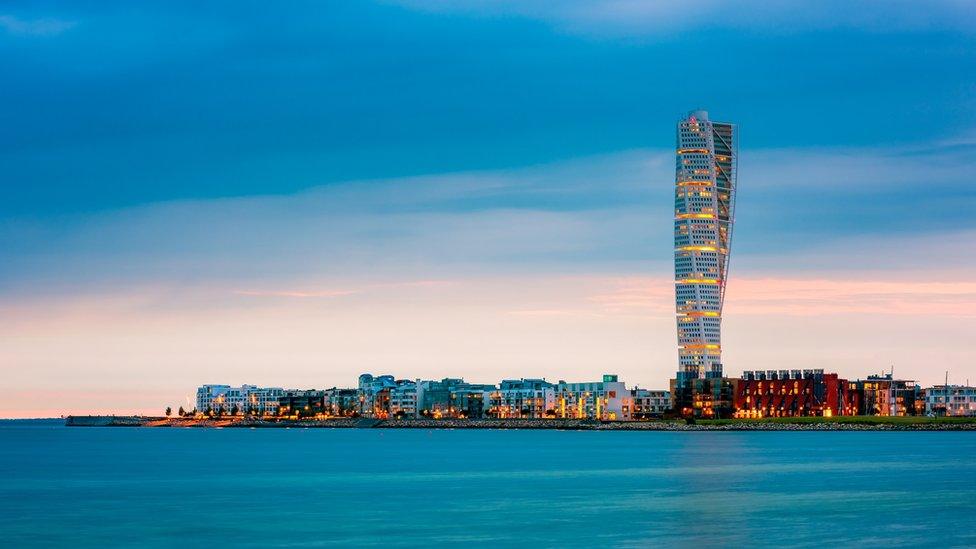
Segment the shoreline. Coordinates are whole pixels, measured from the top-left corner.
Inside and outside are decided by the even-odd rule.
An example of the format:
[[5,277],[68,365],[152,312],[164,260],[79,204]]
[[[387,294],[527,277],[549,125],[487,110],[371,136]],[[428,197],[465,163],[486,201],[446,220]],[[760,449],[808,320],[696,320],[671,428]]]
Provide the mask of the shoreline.
[[69,427],[137,427],[160,428],[305,428],[400,429],[494,429],[604,431],[976,431],[976,418],[934,418],[854,416],[849,418],[800,418],[705,420],[689,423],[683,420],[663,420],[603,422],[592,420],[562,419],[402,419],[386,420],[366,418],[288,419],[233,418],[217,419],[176,418],[135,416],[67,416],[64,424]]

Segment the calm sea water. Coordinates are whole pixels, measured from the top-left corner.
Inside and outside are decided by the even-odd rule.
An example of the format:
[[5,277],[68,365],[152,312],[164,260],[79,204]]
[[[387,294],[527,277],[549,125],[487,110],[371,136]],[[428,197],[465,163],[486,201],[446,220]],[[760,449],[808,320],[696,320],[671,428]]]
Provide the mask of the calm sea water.
[[0,547],[47,546],[265,547],[272,546],[450,545],[509,546],[831,546],[976,546],[976,433],[804,432],[610,432],[415,430],[62,428],[57,422],[6,422],[0,424]]

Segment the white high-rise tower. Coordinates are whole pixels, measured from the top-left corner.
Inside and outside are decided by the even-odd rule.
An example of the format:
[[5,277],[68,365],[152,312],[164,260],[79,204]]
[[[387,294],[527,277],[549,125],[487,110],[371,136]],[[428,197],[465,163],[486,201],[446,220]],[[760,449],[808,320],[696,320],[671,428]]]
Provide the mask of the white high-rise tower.
[[693,111],[677,125],[676,177],[675,198],[674,242],[677,325],[679,364],[676,381],[679,388],[688,389],[695,378],[717,379],[722,377],[721,348],[721,318],[733,223],[737,154],[735,125],[710,121],[706,111]]

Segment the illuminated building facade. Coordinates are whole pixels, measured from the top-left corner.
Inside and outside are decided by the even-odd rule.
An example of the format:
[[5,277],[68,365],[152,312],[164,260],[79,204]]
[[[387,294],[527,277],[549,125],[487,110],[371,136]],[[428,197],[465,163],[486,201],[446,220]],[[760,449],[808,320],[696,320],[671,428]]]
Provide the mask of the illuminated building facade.
[[606,374],[600,382],[590,382],[570,383],[561,380],[555,385],[556,405],[556,417],[571,419],[624,420],[631,420],[634,406],[632,393],[626,387],[625,383],[619,380],[617,375]]
[[671,379],[672,411],[679,416],[689,418],[729,418],[733,416],[734,408],[733,400],[735,379],[722,378],[693,378],[680,382],[676,379]]
[[813,370],[793,370],[745,371],[741,379],[733,380],[734,392],[735,417],[742,418],[820,416],[857,415],[859,408],[858,394],[848,390],[848,382],[834,373],[825,373],[820,369]]
[[498,418],[536,418],[555,417],[556,411],[555,386],[543,379],[519,379],[517,380],[503,380],[497,389],[488,392],[488,416]]
[[255,415],[277,415],[280,397],[285,394],[285,390],[281,388],[265,388],[249,385],[234,387],[227,385],[209,384],[198,387],[196,397],[196,409],[201,413],[207,414],[232,415],[240,414]]
[[[692,409],[696,390],[705,390],[713,393],[707,400],[722,401],[721,316],[726,284],[730,246],[734,217],[734,202],[736,181],[737,135],[735,125],[710,121],[706,111],[694,111],[677,123],[677,135],[674,234],[675,281],[679,367],[675,382],[675,406],[681,410]],[[701,379],[716,381],[705,383],[694,382]]]
[[396,386],[390,391],[389,410],[390,417],[399,418],[413,418],[417,417],[418,411],[418,389],[416,381],[408,380],[396,380]]
[[925,413],[925,404],[921,389],[914,380],[903,380],[893,379],[892,373],[877,375],[870,375],[864,380],[858,380],[850,383],[850,391],[858,391],[861,401],[861,405],[858,414],[863,415],[895,416],[918,415]]
[[630,390],[633,401],[633,411],[632,415],[633,419],[645,419],[662,417],[666,413],[670,411],[672,407],[671,398],[671,392],[664,390],[652,390],[637,388]]
[[326,414],[335,417],[349,417],[358,415],[360,403],[358,390],[353,388],[342,388],[334,387],[324,391],[324,405],[326,409]]
[[326,392],[319,390],[297,390],[293,391],[287,391],[283,396],[279,398],[279,405],[278,414],[282,416],[302,418],[308,418],[328,415],[329,410],[327,405]]
[[924,390],[925,411],[926,415],[937,416],[976,416],[976,387],[956,385],[937,385]]
[[391,375],[374,376],[368,373],[363,373],[359,378],[358,388],[359,392],[360,408],[359,412],[361,416],[385,419],[389,416],[391,392],[398,386],[395,378]]
[[439,381],[427,380],[417,382],[418,398],[418,416],[430,418],[482,418],[485,413],[489,394],[497,388],[493,385],[467,383],[462,378],[445,378]]

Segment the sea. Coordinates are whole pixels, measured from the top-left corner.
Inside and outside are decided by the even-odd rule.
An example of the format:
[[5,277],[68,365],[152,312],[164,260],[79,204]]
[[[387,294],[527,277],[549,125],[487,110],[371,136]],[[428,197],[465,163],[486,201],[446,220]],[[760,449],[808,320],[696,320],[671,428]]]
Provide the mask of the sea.
[[976,547],[976,432],[683,432],[518,430],[94,428],[64,427],[59,420],[0,421],[0,547],[420,547]]

